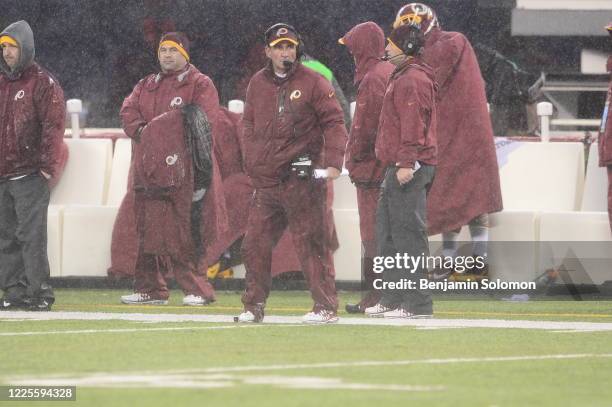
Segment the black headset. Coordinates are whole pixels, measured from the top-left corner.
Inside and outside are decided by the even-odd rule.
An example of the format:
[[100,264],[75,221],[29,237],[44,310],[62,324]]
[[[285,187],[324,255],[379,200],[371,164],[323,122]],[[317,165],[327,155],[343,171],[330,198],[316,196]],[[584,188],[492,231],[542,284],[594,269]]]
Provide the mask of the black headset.
[[288,24],[284,23],[276,23],[267,29],[264,34],[264,42],[267,47],[269,43],[268,40],[273,33],[279,29],[284,28],[292,32],[296,35],[298,43],[296,50],[296,59],[300,59],[303,54],[303,42],[301,36],[297,30],[292,26]]
[[412,25],[403,25],[393,30],[390,37],[393,42],[400,48],[405,55],[410,56],[414,56],[418,54],[424,45],[424,36],[419,27]]

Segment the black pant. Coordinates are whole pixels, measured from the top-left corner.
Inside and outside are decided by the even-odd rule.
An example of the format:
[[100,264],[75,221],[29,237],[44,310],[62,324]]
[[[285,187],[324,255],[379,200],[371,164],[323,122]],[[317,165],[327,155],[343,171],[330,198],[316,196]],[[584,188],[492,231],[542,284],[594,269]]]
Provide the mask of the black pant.
[[[426,205],[426,195],[434,177],[435,166],[424,165],[416,171],[412,180],[406,184],[400,185],[396,176],[398,168],[394,167],[388,167],[383,184],[377,210],[377,252],[379,256],[394,257],[398,254],[419,257],[429,255],[429,250],[427,234]],[[392,308],[401,307],[413,313],[420,314],[431,314],[433,308],[431,296],[428,291],[418,289],[420,279],[427,279],[427,270],[422,267],[417,268],[414,273],[405,267],[385,269],[383,273],[383,282],[415,281],[417,288],[404,290],[398,289],[389,289],[384,291],[380,303],[385,306]]]
[[42,175],[32,174],[17,180],[6,180],[0,181],[0,287],[4,292],[5,297],[14,301],[18,301],[28,298],[39,299],[44,298],[50,300],[54,299],[52,288],[48,283],[50,273],[47,252],[47,214],[50,194],[47,181]]

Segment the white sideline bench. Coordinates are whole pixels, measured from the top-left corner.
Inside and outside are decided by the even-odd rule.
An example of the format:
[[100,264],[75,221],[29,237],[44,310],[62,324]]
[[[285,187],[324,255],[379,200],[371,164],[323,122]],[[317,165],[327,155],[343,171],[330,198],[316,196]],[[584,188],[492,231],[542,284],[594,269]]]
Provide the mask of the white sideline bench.
[[[88,275],[92,268],[92,262],[96,256],[86,249],[88,244],[97,240],[104,230],[105,224],[100,224],[95,217],[88,217],[78,216],[86,208],[93,208],[102,207],[108,192],[112,154],[112,141],[108,139],[66,139],[69,152],[69,157],[63,174],[58,184],[52,191],[49,209],[48,233],[49,237],[48,250],[52,276]],[[102,246],[98,249],[102,252],[106,248]],[[87,263],[87,267],[82,267],[83,263]]]
[[607,171],[605,167],[599,167],[598,147],[598,143],[592,143],[589,150],[583,198],[581,205],[581,210],[589,212],[596,211],[607,211],[607,192],[608,188]]
[[[105,276],[110,262],[110,244],[112,229],[118,208],[126,190],[132,143],[127,139],[117,139],[113,154],[111,139],[80,139],[67,141],[71,153],[64,175],[52,195],[49,216],[49,256],[53,276]],[[492,216],[491,241],[532,241],[547,240],[540,233],[541,212],[559,212],[562,218],[575,216],[574,211],[587,209],[590,201],[596,202],[601,199],[592,194],[599,191],[602,180],[590,166],[596,156],[596,146],[591,146],[591,158],[586,181],[584,179],[584,152],[582,143],[544,143],[516,142],[502,164],[500,172],[505,211]],[[340,246],[334,257],[338,280],[358,280],[360,276],[360,257],[361,251],[356,192],[348,177],[342,177],[334,183],[334,213]],[[527,261],[533,268],[524,266],[526,260],[508,257],[501,253],[492,253],[491,275],[496,278],[530,281],[538,274],[540,261],[535,243]],[[432,254],[441,249],[440,235],[430,237]],[[470,241],[468,228],[464,228],[458,240]],[[585,227],[584,233],[595,236],[599,233]],[[566,220],[557,217],[557,221],[561,224]]]
[[525,142],[513,142],[509,147],[509,153],[500,159],[500,179],[504,208],[508,210],[547,211],[570,211],[579,210],[584,182],[584,145],[580,143],[567,142],[551,143]]
[[102,205],[105,201],[108,188],[108,182],[110,173],[112,154],[112,141],[107,139],[66,139],[69,152],[69,157],[63,174],[58,184],[51,192],[50,205],[71,205],[75,204],[88,205]]

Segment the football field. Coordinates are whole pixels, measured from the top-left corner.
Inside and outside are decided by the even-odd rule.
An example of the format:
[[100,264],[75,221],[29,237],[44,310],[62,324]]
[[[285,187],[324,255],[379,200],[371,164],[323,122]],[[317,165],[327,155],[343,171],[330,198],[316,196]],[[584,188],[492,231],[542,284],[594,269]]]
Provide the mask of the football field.
[[[299,319],[312,306],[307,292],[275,291],[271,295],[264,324],[234,324],[232,317],[241,310],[239,293],[219,291],[217,302],[205,308],[180,306],[181,292],[173,291],[169,306],[129,306],[119,304],[119,297],[126,290],[88,290],[64,289],[56,291],[57,303],[50,313],[0,312],[1,386],[76,386],[76,401],[52,402],[53,406],[67,405],[116,406],[313,406],[317,405],[352,406],[526,406],[603,406],[612,404],[612,301],[551,301],[507,302],[489,299],[467,300],[442,298],[436,301],[434,320],[398,320],[368,319],[341,313],[339,324],[319,326],[303,325]],[[341,306],[358,298],[358,293],[340,293]]]

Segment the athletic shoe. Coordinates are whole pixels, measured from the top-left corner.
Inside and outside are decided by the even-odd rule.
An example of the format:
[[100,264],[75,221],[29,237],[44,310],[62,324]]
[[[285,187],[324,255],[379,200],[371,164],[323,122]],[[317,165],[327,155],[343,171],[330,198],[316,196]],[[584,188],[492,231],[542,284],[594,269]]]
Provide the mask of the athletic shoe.
[[355,304],[347,303],[345,307],[346,312],[350,314],[355,314],[364,313],[364,308],[360,305],[362,304]]
[[388,311],[383,314],[384,318],[395,319],[428,319],[434,316],[431,314],[418,314],[412,313],[401,307],[393,310]]
[[312,324],[322,324],[333,323],[337,322],[339,318],[338,318],[336,313],[332,311],[322,309],[316,312],[312,311],[303,316],[302,321],[303,323]]
[[410,314],[408,311],[403,308],[400,307],[383,313],[383,317],[392,319],[399,318],[407,318]]
[[257,311],[253,312],[249,310],[246,310],[239,315],[238,317],[234,317],[235,322],[244,323],[259,323],[263,321],[264,316],[263,309],[261,311]]
[[121,302],[125,304],[131,304],[136,305],[140,304],[153,305],[167,305],[169,300],[157,299],[152,298],[149,294],[143,293],[133,293],[133,294],[121,296]]
[[53,303],[53,300],[42,298],[35,298],[31,299],[26,299],[24,302],[28,311],[50,311]]
[[16,301],[4,298],[0,299],[0,311],[21,310],[23,310],[27,308],[25,304],[21,301]]
[[380,303],[378,303],[373,306],[365,309],[365,314],[370,317],[383,317],[385,312],[391,311],[394,309],[385,306]]
[[450,268],[436,268],[429,273],[429,279],[433,281],[440,281],[448,279],[453,275],[454,271],[454,269]]
[[475,276],[477,280],[482,280],[480,279],[488,278],[489,274],[489,268],[488,264],[484,264],[484,268],[479,268],[475,266],[470,270],[470,274],[474,275]]
[[254,314],[250,311],[243,311],[237,318],[236,322],[245,323],[254,323],[256,319]]
[[234,273],[232,268],[228,268],[224,270],[219,272],[218,271],[216,278],[221,279],[230,279],[234,278]]
[[213,265],[207,268],[207,278],[211,280],[214,280],[217,276],[220,270],[220,262],[218,262]]
[[186,306],[204,306],[209,304],[213,302],[212,300],[207,299],[200,296],[189,294],[191,295],[188,295],[184,296],[182,303]]

